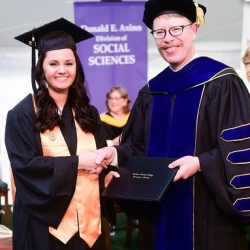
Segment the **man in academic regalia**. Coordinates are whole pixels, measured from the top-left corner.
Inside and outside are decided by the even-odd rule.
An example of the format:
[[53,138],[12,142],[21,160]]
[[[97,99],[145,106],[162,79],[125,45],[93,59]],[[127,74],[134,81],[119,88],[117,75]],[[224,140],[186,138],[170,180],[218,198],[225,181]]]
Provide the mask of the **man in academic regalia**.
[[206,8],[202,5],[189,0],[148,0],[145,5],[143,20],[146,25],[151,31],[161,55],[170,65],[155,77],[140,91],[122,135],[121,145],[115,147],[109,147],[99,150],[99,162],[104,158],[112,161],[117,152],[119,162],[128,155],[146,155],[152,157],[165,157],[178,158],[168,167],[173,168],[180,166],[173,183],[165,196],[160,208],[154,215],[152,228],[146,219],[140,221],[141,250],[219,250],[223,249],[232,250],[246,250],[246,223],[250,223],[250,100],[246,87],[235,71],[231,67],[207,57],[200,57],[195,48],[195,41],[199,28],[204,22]]

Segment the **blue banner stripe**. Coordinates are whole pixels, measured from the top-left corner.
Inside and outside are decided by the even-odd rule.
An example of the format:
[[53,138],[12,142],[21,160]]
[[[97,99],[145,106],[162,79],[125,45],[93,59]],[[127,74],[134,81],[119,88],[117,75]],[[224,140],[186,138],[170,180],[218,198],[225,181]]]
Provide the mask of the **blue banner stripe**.
[[232,128],[222,131],[221,136],[222,139],[226,141],[230,141],[245,140],[250,138],[250,124],[248,124],[246,125]]
[[235,189],[239,189],[250,188],[250,174],[248,174],[246,175],[236,176],[235,175],[231,181],[231,184]]
[[234,204],[234,206],[238,211],[242,212],[246,212],[250,211],[250,199],[249,197],[247,198],[237,200]]
[[250,149],[246,149],[246,150],[237,151],[233,152],[228,155],[227,160],[234,164],[246,164],[250,162]]

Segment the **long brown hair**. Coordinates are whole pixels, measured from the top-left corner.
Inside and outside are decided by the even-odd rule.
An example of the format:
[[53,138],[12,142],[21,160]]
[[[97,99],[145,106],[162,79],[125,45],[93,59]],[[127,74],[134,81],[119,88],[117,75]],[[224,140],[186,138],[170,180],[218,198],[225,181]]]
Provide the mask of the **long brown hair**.
[[[36,113],[35,126],[36,130],[43,132],[48,129],[51,130],[56,126],[60,124],[60,117],[58,113],[58,108],[52,97],[50,96],[47,88],[43,70],[43,63],[46,56],[46,52],[40,56],[36,66],[36,72],[35,77],[39,87],[37,92],[34,96],[35,103],[36,107]],[[85,77],[82,65],[76,51],[72,50],[74,54],[76,61],[76,77],[72,85],[70,86],[69,91],[68,100],[70,104],[74,111],[76,120],[79,124],[83,131],[88,132],[93,132],[94,128],[94,120],[92,111],[91,107],[89,103],[90,101],[85,81]]]

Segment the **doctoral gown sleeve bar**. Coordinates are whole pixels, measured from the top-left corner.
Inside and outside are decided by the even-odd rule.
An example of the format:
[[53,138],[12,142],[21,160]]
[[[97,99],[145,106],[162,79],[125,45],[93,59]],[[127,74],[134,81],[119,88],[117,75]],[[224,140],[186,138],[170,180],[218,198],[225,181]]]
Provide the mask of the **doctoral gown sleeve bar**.
[[[207,185],[212,192],[215,199],[220,208],[230,216],[240,221],[250,222],[250,206],[248,211],[241,211],[234,205],[236,201],[250,197],[250,187],[240,188],[236,188],[231,184],[235,176],[243,176],[250,173],[250,162],[233,163],[228,160],[230,153],[239,151],[245,153],[250,147],[250,134],[243,139],[239,128],[248,126],[250,123],[250,99],[244,84],[240,78],[236,76],[223,77],[223,79],[215,80],[212,84],[208,84],[201,104],[198,126],[198,138],[203,138],[201,134],[208,134],[211,136],[206,136],[207,140],[198,140],[197,145],[197,154],[199,158],[201,166],[201,171]],[[235,140],[226,140],[221,137],[224,130],[233,130]],[[240,139],[236,140],[238,136]],[[202,118],[207,117],[207,119]]]

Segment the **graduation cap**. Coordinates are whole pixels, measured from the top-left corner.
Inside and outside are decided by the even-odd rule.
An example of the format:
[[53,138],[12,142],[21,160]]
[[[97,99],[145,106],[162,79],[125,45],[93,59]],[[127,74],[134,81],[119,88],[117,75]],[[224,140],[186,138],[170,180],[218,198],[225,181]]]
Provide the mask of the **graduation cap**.
[[204,18],[206,11],[206,7],[193,1],[194,0],[148,0],[145,4],[145,8],[144,12],[143,21],[146,25],[148,28],[152,29],[154,19],[158,16],[164,14],[176,13],[184,16],[193,22],[197,22],[198,26],[204,23]]
[[63,18],[61,18],[34,29],[15,37],[16,40],[23,42],[23,43],[32,47],[32,87],[34,92],[37,92],[35,81],[35,64],[36,66],[35,49],[39,50],[38,51],[38,56],[48,51],[54,50],[58,50],[68,48],[76,50],[76,43],[78,43],[94,36],[94,35],[74,24]]

